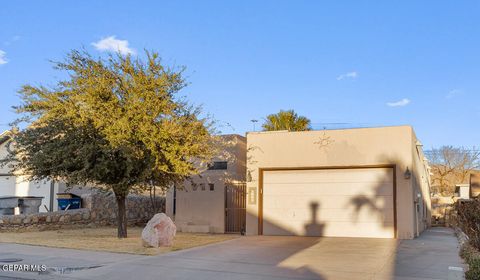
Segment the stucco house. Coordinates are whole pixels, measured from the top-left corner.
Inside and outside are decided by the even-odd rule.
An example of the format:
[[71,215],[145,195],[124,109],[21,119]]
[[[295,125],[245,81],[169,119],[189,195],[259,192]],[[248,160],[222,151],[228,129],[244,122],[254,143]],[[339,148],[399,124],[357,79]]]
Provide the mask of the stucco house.
[[179,231],[186,232],[209,232],[213,233],[240,232],[245,230],[245,186],[246,164],[246,138],[239,135],[221,135],[224,147],[222,152],[212,160],[207,169],[200,174],[187,180],[181,185],[173,187],[166,193],[166,214],[173,219]]
[[[41,212],[46,212],[51,209],[55,210],[59,207],[56,198],[56,193],[59,192],[59,184],[48,180],[36,181],[28,180],[28,178],[20,173],[13,173],[11,168],[7,165],[0,166],[0,196],[16,196],[20,197],[31,196],[43,197],[39,210]],[[10,133],[8,130],[0,134],[0,159],[5,159],[12,147]]]
[[[247,235],[284,235],[412,239],[431,225],[430,170],[419,141],[412,127],[408,126],[387,127],[293,132],[284,131],[248,132],[246,139],[238,135],[231,136],[237,143],[230,152],[236,154],[236,160],[227,161],[221,157],[214,159],[212,167],[193,180],[196,184],[186,182],[183,188],[171,189],[167,195],[167,214],[172,217],[181,231],[221,232],[239,232],[245,230]],[[230,182],[237,184],[233,191],[229,190]],[[240,183],[246,180],[246,189]]]
[[366,128],[297,132],[280,131],[266,132],[251,132],[247,134],[247,201],[246,234],[251,235],[291,235],[314,236],[390,238],[409,239],[414,238],[431,224],[430,182],[430,173],[427,161],[424,156],[421,144],[410,126],[393,127]]

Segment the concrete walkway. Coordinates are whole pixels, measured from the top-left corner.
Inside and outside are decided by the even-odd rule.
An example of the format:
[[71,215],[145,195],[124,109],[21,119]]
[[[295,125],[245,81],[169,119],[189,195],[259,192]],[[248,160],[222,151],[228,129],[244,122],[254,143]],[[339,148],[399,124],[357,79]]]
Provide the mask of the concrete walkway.
[[45,275],[30,273],[10,273],[0,272],[0,280],[4,276],[28,279],[156,279],[246,279],[403,279],[462,279],[463,274],[454,269],[448,268],[462,266],[458,253],[458,244],[452,230],[444,228],[434,228],[428,230],[415,240],[405,240],[354,238],[273,237],[269,236],[245,237],[197,248],[152,257],[48,248],[7,244],[0,244],[0,259],[5,258],[4,249],[8,249],[8,257],[18,256],[24,259],[24,263],[36,263],[56,266],[60,265],[82,267],[101,265],[101,267],[75,271],[65,274],[52,273]]
[[458,241],[454,234],[453,230],[449,228],[430,228],[419,237],[413,240],[406,240],[401,242],[397,250],[395,264],[395,273],[396,279],[463,279],[463,272],[459,272],[458,268],[464,268],[463,262],[459,256],[459,246]]

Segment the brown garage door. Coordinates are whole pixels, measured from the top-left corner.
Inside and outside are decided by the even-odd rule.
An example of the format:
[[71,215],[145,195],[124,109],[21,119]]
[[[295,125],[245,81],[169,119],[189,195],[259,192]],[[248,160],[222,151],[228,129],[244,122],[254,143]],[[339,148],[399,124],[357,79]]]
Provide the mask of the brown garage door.
[[347,237],[395,238],[394,221],[394,185],[392,168],[356,168],[352,169],[287,170],[263,171],[263,234],[268,235],[334,236]]

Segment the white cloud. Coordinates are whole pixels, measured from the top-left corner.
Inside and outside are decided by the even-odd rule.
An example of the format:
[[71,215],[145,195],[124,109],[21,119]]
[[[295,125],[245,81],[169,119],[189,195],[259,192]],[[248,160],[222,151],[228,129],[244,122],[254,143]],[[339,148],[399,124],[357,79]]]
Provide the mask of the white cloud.
[[337,80],[350,79],[356,79],[358,77],[358,73],[355,71],[351,71],[353,72],[349,72],[338,76],[337,79]]
[[460,89],[454,89],[450,91],[449,91],[447,95],[446,94],[445,98],[450,99],[451,99],[463,93],[462,92]]
[[6,46],[8,46],[15,42],[20,40],[21,38],[21,36],[17,35],[13,36],[10,40],[5,41],[4,44]]
[[97,42],[93,42],[92,44],[97,50],[102,51],[108,51],[119,52],[124,55],[131,54],[133,55],[137,52],[133,49],[129,47],[129,42],[126,40],[120,40],[115,38],[115,36],[110,36],[100,40]]
[[400,107],[408,105],[411,101],[409,99],[405,98],[404,99],[397,101],[393,102],[389,102],[388,101],[387,106],[394,107]]
[[5,52],[1,50],[0,51],[0,65],[8,63],[8,60],[6,58],[6,52]]

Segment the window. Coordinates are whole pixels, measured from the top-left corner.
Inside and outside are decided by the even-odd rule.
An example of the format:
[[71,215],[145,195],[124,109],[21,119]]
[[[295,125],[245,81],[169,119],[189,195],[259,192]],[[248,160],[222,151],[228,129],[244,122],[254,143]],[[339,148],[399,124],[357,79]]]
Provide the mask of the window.
[[460,188],[461,187],[457,186],[456,185],[454,195],[458,197],[460,196]]
[[206,184],[202,183],[200,185],[202,191],[205,191],[205,185]]
[[226,170],[227,168],[227,161],[214,161],[214,162],[209,164],[208,169],[209,170]]
[[209,185],[209,187],[210,191],[214,191],[214,184],[212,183],[207,184]]

